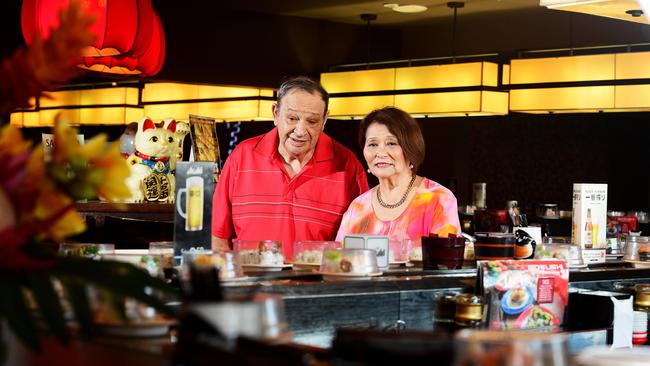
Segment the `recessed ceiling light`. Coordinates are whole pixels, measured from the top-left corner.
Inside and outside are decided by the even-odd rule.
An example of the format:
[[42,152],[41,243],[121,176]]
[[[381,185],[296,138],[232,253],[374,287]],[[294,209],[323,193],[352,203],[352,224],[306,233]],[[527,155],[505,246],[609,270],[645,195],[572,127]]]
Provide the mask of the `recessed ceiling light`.
[[387,3],[383,6],[391,9],[394,11],[402,13],[418,13],[426,11],[428,9],[426,6],[410,4],[406,5],[402,5],[395,3]]

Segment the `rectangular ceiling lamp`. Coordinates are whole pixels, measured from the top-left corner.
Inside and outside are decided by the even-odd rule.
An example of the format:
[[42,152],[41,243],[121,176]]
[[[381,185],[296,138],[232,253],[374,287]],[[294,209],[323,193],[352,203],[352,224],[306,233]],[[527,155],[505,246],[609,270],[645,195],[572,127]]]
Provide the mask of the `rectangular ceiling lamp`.
[[320,75],[321,83],[326,90],[331,94],[362,92],[394,90],[395,86],[395,68],[355,71],[324,73]]
[[122,125],[139,121],[143,116],[143,108],[133,107],[105,107],[101,108],[85,108],[80,110],[79,124],[84,125]]
[[498,86],[499,76],[498,64],[486,62],[467,63],[400,68],[396,69],[396,90],[402,92],[395,95],[395,106],[415,115],[434,116],[438,115],[447,116],[503,115],[508,113],[508,93],[495,90],[488,90]]
[[574,56],[561,57],[526,59],[517,59],[511,60],[510,69],[510,85],[525,84],[551,83],[553,82],[575,82],[605,80],[614,80],[616,71],[616,59],[614,54]]
[[151,83],[144,86],[142,101],[144,105],[144,114],[154,120],[161,120],[170,117],[181,120],[187,119],[189,114],[196,114],[214,117],[217,121],[249,121],[272,120],[272,107],[274,96],[274,90],[246,87],[222,86],[176,83]]
[[493,63],[483,62],[454,64],[408,67],[400,68],[396,69],[395,82],[395,89],[400,90],[441,88],[467,87],[476,86],[489,86],[496,87],[498,84],[498,65]]
[[161,121],[167,118],[174,118],[180,120],[187,120],[190,113],[191,114],[198,114],[198,103],[167,103],[163,104],[145,104],[143,116],[147,116],[155,122]]
[[329,103],[329,117],[332,118],[359,119],[363,117],[373,110],[395,105],[395,97],[392,95],[378,95],[376,96],[366,96],[344,97],[331,97]]
[[[650,52],[636,52],[632,53],[622,53],[616,54],[616,80],[645,79],[650,79]],[[616,85],[615,90],[615,105],[617,109],[632,111],[650,111],[650,84],[641,84],[639,85]]]
[[548,0],[540,0],[540,5],[552,9],[568,11],[623,20],[645,24],[649,24],[647,19],[644,15],[634,16],[625,12],[629,10],[639,10],[641,5],[635,0]]
[[507,114],[507,93],[494,90],[498,85],[499,66],[493,63],[483,62],[457,64],[424,66],[330,73],[322,74],[321,81],[330,94],[330,117],[362,117],[375,109],[387,106],[396,106],[415,116],[454,116]]
[[66,90],[46,93],[38,99],[38,108],[31,112],[27,111],[12,113],[11,123],[26,127],[36,127],[53,126],[56,120],[64,120],[73,125],[87,124],[102,125],[123,124],[133,121],[137,121],[142,116],[142,108],[138,107],[138,88],[130,87],[116,87],[114,88],[106,88],[75,90]]
[[23,127],[25,122],[33,124],[38,123],[38,111],[35,110],[36,104],[36,98],[32,97],[29,100],[29,104],[33,107],[26,108],[22,108],[15,111],[10,114],[10,124],[19,127]]
[[[510,90],[510,111],[534,113],[591,112],[605,112],[644,111],[650,110],[650,84],[646,82],[650,77],[650,52],[629,53],[518,60],[511,60],[511,84],[518,87]],[[544,87],[544,83],[557,83],[548,88]]]
[[76,106],[81,106],[81,90],[70,90],[68,91],[45,92],[43,97],[39,97],[40,108],[51,108],[55,107]]
[[10,124],[20,127],[39,127],[39,111],[32,111],[30,112],[17,112],[11,113],[10,118]]
[[527,89],[514,89],[510,91],[510,111],[530,113],[566,113],[587,112],[610,111],[614,108],[615,102],[615,86],[589,86],[587,87],[545,88]]
[[446,116],[468,116],[491,115],[505,115],[508,111],[508,93],[488,91],[463,91],[459,92],[450,92],[419,94],[407,94],[395,96],[395,106],[417,116],[434,117],[437,115]]
[[[581,86],[575,84],[582,82],[607,82],[615,79],[616,67],[616,58],[613,53],[603,55],[592,55],[512,60],[510,67],[510,85],[514,87],[510,92],[510,111],[533,113],[573,113],[577,112],[610,111],[615,108],[615,85]],[[544,84],[555,83],[552,87],[544,87]],[[532,87],[526,89],[527,84]]]
[[[325,73],[321,74],[321,83],[326,90],[330,93],[329,108],[329,117],[334,118],[359,118],[364,116],[375,109],[394,105],[394,98],[392,92],[395,87],[395,68],[382,69]],[[363,95],[369,92],[376,92],[375,95]]]
[[130,87],[117,87],[115,88],[89,89],[80,90],[80,105],[84,106],[103,105],[128,105],[137,106],[139,102],[138,98],[139,94],[138,88]]

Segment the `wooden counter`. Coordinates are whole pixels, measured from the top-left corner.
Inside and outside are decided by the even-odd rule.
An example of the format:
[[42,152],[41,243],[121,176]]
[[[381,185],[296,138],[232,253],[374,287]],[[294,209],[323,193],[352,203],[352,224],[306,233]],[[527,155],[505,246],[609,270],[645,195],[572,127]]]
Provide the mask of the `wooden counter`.
[[98,201],[76,202],[75,207],[85,220],[88,228],[86,232],[78,237],[76,241],[100,243],[114,243],[118,249],[141,249],[148,248],[148,243],[154,241],[173,241],[174,204],[164,203],[123,203],[123,210],[112,204]]
[[168,222],[174,220],[174,204],[164,203],[123,203],[125,210],[119,209],[114,205],[109,203],[98,201],[90,201],[86,202],[77,202],[74,207],[83,217],[101,217],[110,216],[126,218]]

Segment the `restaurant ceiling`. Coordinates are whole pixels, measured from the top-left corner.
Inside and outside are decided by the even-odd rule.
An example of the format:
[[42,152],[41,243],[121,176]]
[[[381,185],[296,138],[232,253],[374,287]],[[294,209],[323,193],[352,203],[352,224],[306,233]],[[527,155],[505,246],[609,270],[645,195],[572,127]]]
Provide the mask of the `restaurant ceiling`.
[[[372,23],[378,25],[393,26],[411,23],[421,23],[441,18],[449,17],[451,11],[447,5],[448,0],[412,0],[392,1],[386,0],[380,1],[358,0],[304,0],[300,1],[290,0],[240,0],[232,2],[225,2],[223,6],[232,9],[320,19],[329,21],[354,24],[360,24],[360,14],[368,13],[377,14],[378,18]],[[551,0],[464,0],[465,6],[459,10],[462,15],[487,15],[491,12],[498,12],[531,9],[550,4],[561,4],[556,9],[608,17],[648,24],[644,16],[632,16],[625,11],[639,9],[636,0],[599,0],[595,1]],[[409,14],[398,13],[385,6],[387,3],[419,5],[427,6],[427,10],[421,13]]]
[[[361,23],[360,14],[367,13],[378,14],[378,19],[372,24],[381,25],[397,25],[430,21],[439,18],[448,18],[453,11],[447,7],[448,0],[403,0],[399,1],[341,0],[276,0],[272,1],[264,0],[239,0],[225,3],[221,6],[236,10],[250,11],[319,19],[336,22],[355,24]],[[539,0],[465,0],[465,7],[458,10],[462,15],[477,14],[486,15],[491,12],[497,12],[539,8]],[[412,14],[398,13],[383,5],[387,3],[410,4],[423,5],[429,7],[425,12]]]

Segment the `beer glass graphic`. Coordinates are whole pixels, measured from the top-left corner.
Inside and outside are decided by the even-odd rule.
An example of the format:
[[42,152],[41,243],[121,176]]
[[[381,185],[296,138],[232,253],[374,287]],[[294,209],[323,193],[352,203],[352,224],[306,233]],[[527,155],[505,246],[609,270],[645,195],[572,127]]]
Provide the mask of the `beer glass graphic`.
[[[178,213],[185,219],[185,231],[200,231],[203,227],[203,219],[204,181],[201,176],[192,176],[187,178],[186,179],[186,187],[178,190],[176,201]],[[185,210],[181,207],[181,196],[186,193]]]

